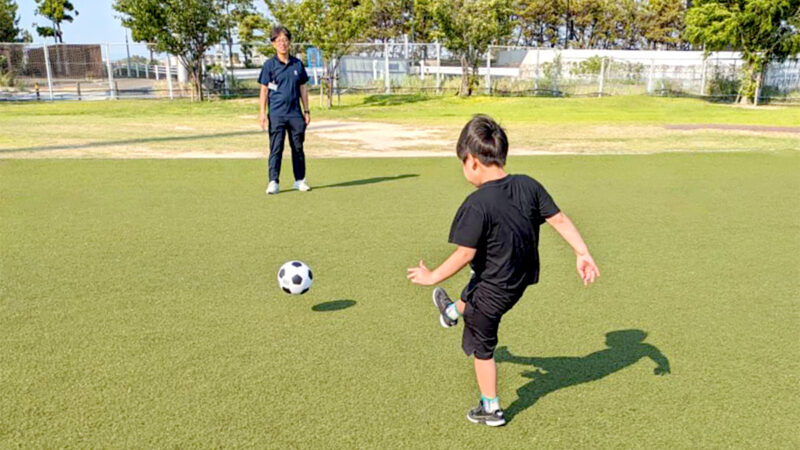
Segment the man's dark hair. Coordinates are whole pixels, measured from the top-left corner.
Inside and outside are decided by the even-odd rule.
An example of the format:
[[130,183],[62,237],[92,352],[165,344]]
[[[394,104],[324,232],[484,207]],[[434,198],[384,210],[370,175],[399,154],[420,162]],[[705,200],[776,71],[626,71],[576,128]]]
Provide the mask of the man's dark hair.
[[282,34],[291,42],[291,33],[285,26],[281,25],[277,25],[272,28],[271,33],[270,42],[274,41]]
[[485,165],[497,165],[501,167],[505,165],[508,148],[508,142],[505,130],[489,116],[480,114],[474,116],[464,127],[461,132],[456,149],[457,155],[463,163],[466,159],[468,154],[472,154],[476,158]]

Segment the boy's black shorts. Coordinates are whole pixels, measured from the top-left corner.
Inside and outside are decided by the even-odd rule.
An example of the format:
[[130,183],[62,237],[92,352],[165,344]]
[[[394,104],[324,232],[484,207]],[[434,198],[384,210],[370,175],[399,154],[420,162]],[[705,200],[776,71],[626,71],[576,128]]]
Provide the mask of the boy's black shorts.
[[463,314],[464,328],[462,340],[462,347],[467,356],[474,355],[475,358],[485,360],[491,359],[498,342],[498,330],[501,317],[492,318],[483,313],[478,309],[474,307],[472,303],[466,302],[465,309]]

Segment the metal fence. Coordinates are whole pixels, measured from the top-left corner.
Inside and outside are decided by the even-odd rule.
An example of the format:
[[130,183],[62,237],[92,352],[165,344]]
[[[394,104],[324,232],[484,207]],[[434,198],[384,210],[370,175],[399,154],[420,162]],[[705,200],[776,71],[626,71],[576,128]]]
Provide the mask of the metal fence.
[[[567,50],[492,46],[478,61],[472,77],[474,92],[492,95],[563,96],[650,95],[673,95],[723,99],[734,99],[740,85],[742,60],[736,52],[719,52],[708,55],[690,51]],[[0,44],[0,100],[27,100],[143,98],[179,98],[193,95],[188,74],[175,56],[157,52],[148,44],[105,43],[101,44],[14,44]],[[293,53],[306,64],[313,93],[331,89],[336,93],[452,93],[458,91],[462,77],[460,58],[439,43],[371,43],[354,45],[337,62],[339,69],[330,86],[326,83],[330,61],[315,48],[304,44],[293,44]],[[269,56],[257,52],[269,48],[261,44],[236,44],[230,49],[220,44],[205,55],[206,75],[204,90],[211,96],[257,96],[260,67]],[[775,102],[800,102],[800,64],[796,59],[780,64],[772,64],[765,70],[761,100]]]

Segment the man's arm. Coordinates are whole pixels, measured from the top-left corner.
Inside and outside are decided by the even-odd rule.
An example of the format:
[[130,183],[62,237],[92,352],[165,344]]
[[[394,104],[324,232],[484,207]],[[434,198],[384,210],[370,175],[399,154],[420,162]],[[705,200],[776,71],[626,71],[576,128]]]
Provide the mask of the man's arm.
[[303,114],[306,126],[310,123],[311,118],[310,117],[310,112],[308,100],[308,95],[307,84],[302,84],[300,87],[300,93],[304,114]]
[[262,131],[266,131],[267,117],[266,109],[267,105],[268,99],[269,94],[267,86],[262,84],[260,87],[259,102],[259,121]]
[[433,285],[441,282],[447,279],[459,271],[473,259],[476,253],[476,249],[462,246],[458,246],[456,250],[438,267],[433,270],[428,269],[421,259],[418,266],[407,269],[407,278],[416,284],[425,285]]
[[579,232],[567,215],[562,212],[560,212],[546,219],[546,220],[562,237],[573,249],[577,259],[577,269],[579,274],[585,285],[592,283],[596,277],[600,276],[600,272]]

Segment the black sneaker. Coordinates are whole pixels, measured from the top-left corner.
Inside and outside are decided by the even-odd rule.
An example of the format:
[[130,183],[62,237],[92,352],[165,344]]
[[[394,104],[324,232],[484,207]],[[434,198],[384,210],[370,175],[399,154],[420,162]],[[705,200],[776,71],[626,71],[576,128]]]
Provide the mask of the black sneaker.
[[502,409],[499,409],[491,413],[484,411],[481,401],[478,406],[470,410],[467,415],[467,419],[472,422],[494,427],[502,426],[506,424],[506,420]]
[[453,303],[445,291],[442,288],[436,287],[433,292],[433,302],[439,311],[440,312],[440,316],[439,320],[442,327],[448,328],[457,324],[458,320],[449,318],[445,312],[447,307]]

